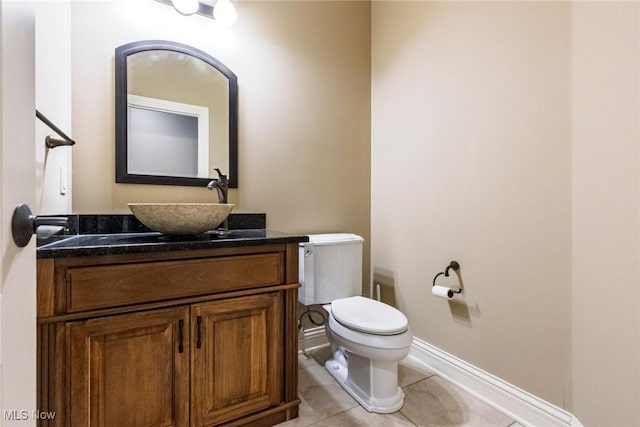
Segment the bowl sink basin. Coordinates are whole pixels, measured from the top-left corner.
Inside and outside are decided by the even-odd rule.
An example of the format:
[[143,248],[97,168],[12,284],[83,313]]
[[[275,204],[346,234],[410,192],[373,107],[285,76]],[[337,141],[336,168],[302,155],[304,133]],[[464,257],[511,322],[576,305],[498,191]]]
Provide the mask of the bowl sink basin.
[[218,227],[229,215],[234,205],[230,204],[204,203],[128,203],[129,208],[135,217],[149,229],[166,234],[179,235],[200,234]]

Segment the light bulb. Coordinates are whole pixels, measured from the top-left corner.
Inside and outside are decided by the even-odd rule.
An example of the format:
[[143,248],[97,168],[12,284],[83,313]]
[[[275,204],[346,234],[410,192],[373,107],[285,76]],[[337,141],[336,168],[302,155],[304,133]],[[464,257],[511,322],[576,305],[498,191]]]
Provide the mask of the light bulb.
[[220,23],[227,26],[231,25],[237,21],[237,13],[235,8],[231,1],[232,0],[217,0],[213,12],[214,18]]
[[199,0],[172,0],[173,5],[176,10],[180,13],[184,15],[190,15],[196,13],[199,9]]

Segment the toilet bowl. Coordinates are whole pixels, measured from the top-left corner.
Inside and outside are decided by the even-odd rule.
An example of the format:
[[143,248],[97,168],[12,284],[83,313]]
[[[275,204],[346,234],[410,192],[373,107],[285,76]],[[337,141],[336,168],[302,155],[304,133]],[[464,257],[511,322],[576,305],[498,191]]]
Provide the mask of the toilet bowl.
[[299,300],[303,305],[322,304],[329,315],[325,328],[331,347],[332,358],[326,362],[325,368],[358,403],[370,412],[388,413],[397,411],[403,405],[404,395],[398,384],[397,362],[408,355],[413,338],[405,315],[396,309],[381,302],[359,296],[362,285],[362,246],[365,239],[354,234],[329,234],[309,235],[309,243],[300,243],[299,258],[299,277],[300,285]]
[[358,296],[333,301],[324,307],[329,314],[325,329],[330,342],[332,358],[325,363],[325,368],[355,400],[369,412],[388,413],[395,412],[403,406],[404,394],[398,384],[397,362],[408,355],[413,338],[406,317],[396,309],[380,302]]

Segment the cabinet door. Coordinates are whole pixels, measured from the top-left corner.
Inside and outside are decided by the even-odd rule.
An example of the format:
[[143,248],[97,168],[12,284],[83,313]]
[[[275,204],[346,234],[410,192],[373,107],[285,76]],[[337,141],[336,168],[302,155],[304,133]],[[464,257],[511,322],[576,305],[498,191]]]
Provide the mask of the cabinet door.
[[69,426],[118,426],[139,427],[160,426],[188,426],[189,418],[189,307],[176,308],[100,318],[66,324],[70,348],[70,413]]
[[192,373],[191,420],[193,426],[210,426],[264,409],[277,404],[281,401],[282,379],[282,339],[281,296],[278,292],[192,305]]

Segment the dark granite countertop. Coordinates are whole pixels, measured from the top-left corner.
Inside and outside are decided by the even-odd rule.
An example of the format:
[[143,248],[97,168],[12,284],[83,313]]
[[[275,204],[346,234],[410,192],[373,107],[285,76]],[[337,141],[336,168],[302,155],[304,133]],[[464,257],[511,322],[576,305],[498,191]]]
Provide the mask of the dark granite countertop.
[[262,245],[288,243],[308,242],[308,236],[295,234],[291,234],[262,229],[240,229],[230,231],[228,236],[220,237],[215,230],[204,234],[189,236],[181,236],[165,235],[157,232],[139,233],[95,234],[84,234],[71,236],[37,247],[37,258],[89,256],[173,251]]

